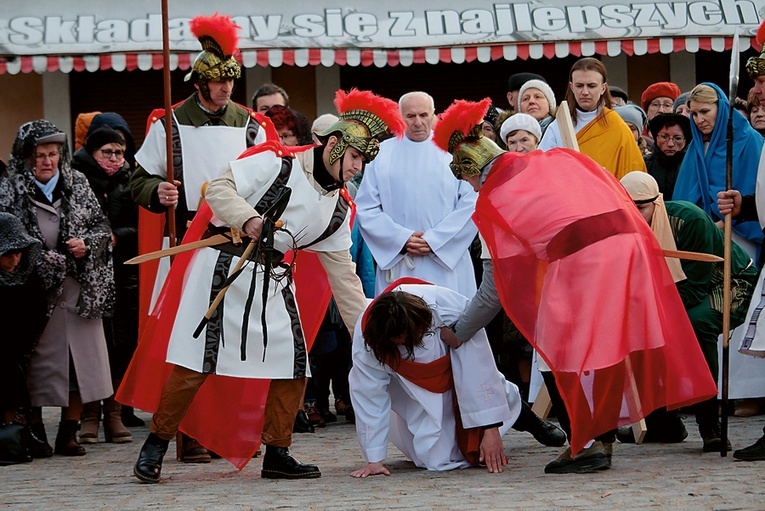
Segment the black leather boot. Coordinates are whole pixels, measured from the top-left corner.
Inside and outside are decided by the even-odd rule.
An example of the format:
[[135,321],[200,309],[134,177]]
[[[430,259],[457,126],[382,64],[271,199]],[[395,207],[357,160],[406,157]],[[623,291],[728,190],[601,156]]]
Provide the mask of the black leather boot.
[[[763,436],[752,445],[735,451],[733,453],[733,457],[740,460],[749,461],[758,461],[765,460],[765,436]],[[765,433],[765,428],[763,428],[763,432]]]
[[265,452],[261,474],[261,478],[278,479],[293,479],[316,478],[321,477],[321,472],[317,466],[303,464],[290,455],[288,448],[276,447],[267,445]]
[[159,482],[163,459],[168,449],[169,441],[163,439],[152,433],[150,433],[143,445],[140,452],[139,457],[134,467],[134,475],[143,482],[150,483],[155,483]]
[[518,431],[529,432],[537,441],[543,445],[553,447],[559,447],[564,445],[566,441],[566,435],[563,430],[554,424],[542,419],[534,413],[529,405],[526,401],[522,400],[521,413],[512,428]]
[[28,444],[30,453],[33,458],[47,458],[53,456],[53,447],[49,444],[44,425],[42,422],[36,422],[29,425],[29,442]]
[[315,428],[310,422],[304,410],[298,410],[295,421],[293,427],[293,433],[315,433]]
[[[720,452],[722,448],[721,428],[719,423],[714,424],[699,424],[699,430],[703,443],[703,452]],[[732,447],[730,440],[727,440],[727,451],[731,451]]]

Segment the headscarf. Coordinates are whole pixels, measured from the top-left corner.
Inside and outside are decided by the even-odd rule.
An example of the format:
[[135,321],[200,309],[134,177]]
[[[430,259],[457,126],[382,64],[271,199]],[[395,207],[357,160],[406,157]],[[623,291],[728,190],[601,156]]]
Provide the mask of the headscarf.
[[[651,221],[651,228],[657,238],[662,249],[677,251],[677,246],[669,222],[667,211],[663,199],[663,194],[659,192],[658,182],[648,173],[639,171],[633,171],[622,177],[621,182],[635,203],[642,204],[653,202],[655,206]],[[682,269],[680,260],[676,258],[666,257],[669,269],[675,283],[687,279]]]
[[[694,122],[690,123],[693,137],[681,166],[673,194],[672,200],[686,200],[700,207],[715,220],[723,219],[717,205],[717,193],[726,189],[726,142],[727,128],[730,111],[730,104],[725,94],[717,85],[710,83],[703,83],[716,91],[718,98],[718,109],[716,121],[705,153],[703,136]],[[763,146],[763,138],[740,112],[734,110],[733,127],[734,132],[733,149],[733,177],[732,188],[739,191],[744,195],[751,195],[755,193],[758,165]],[[736,222],[732,229],[738,234],[759,245],[763,242],[763,232],[757,221]]]
[[59,171],[70,170],[70,154],[65,134],[49,121],[42,119],[25,123],[19,127],[16,138],[13,144],[10,158],[8,164],[8,174],[27,173],[30,177],[34,175],[36,147],[40,139],[45,140],[53,136],[60,136],[63,140],[59,162]]

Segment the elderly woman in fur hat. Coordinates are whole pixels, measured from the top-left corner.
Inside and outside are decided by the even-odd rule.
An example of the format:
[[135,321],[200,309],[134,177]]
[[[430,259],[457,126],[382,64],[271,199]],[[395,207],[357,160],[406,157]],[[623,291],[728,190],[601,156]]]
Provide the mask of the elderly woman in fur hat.
[[10,212],[19,218],[28,233],[42,244],[42,255],[37,270],[46,292],[49,319],[30,361],[28,384],[33,410],[30,420],[33,436],[40,441],[33,443],[33,456],[44,457],[53,454],[43,427],[40,406],[58,406],[63,409],[55,446],[55,453],[70,456],[85,455],[85,450],[77,441],[76,434],[83,403],[103,399],[112,394],[106,343],[101,318],[111,311],[114,299],[111,241],[111,230],[96,198],[83,175],[71,168],[66,135],[47,120],[38,120],[21,125],[14,142],[8,172],[0,183],[0,211]]

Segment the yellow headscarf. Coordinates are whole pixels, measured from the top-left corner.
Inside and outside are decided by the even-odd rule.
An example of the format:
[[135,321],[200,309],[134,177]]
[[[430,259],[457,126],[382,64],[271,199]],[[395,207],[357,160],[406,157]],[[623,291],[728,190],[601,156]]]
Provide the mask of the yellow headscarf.
[[[662,249],[671,250],[678,250],[670,226],[667,211],[663,199],[663,194],[659,192],[658,182],[647,172],[634,171],[627,174],[620,181],[636,203],[643,203],[653,202],[655,206],[651,222],[651,228],[657,238]],[[686,279],[679,259],[666,257],[666,260],[675,283]]]

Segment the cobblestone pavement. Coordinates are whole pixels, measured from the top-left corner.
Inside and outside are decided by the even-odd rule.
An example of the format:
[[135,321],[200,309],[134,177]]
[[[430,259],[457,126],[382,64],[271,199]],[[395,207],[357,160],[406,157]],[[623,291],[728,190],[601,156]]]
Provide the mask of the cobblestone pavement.
[[[738,462],[715,453],[701,453],[701,441],[692,419],[685,419],[690,435],[683,444],[616,445],[612,469],[594,474],[544,475],[543,468],[560,450],[539,446],[529,434],[512,431],[504,438],[510,464],[502,474],[490,474],[482,468],[435,473],[415,468],[391,445],[387,464],[393,475],[354,480],[348,473],[364,464],[352,425],[339,422],[310,434],[296,434],[292,452],[302,460],[320,465],[322,478],[304,481],[260,480],[260,458],[252,461],[241,473],[223,459],[207,464],[183,464],[175,461],[173,446],[166,459],[160,485],[140,484],[132,475],[132,466],[149,428],[133,428],[134,443],[121,445],[101,443],[87,447],[88,455],[78,458],[55,457],[26,464],[0,468],[0,509],[17,511],[100,510],[349,510],[580,510],[765,510],[764,462]],[[749,445],[760,436],[765,418],[740,419],[731,417],[730,434],[734,449]],[[47,434],[54,438],[58,416],[46,408]]]

